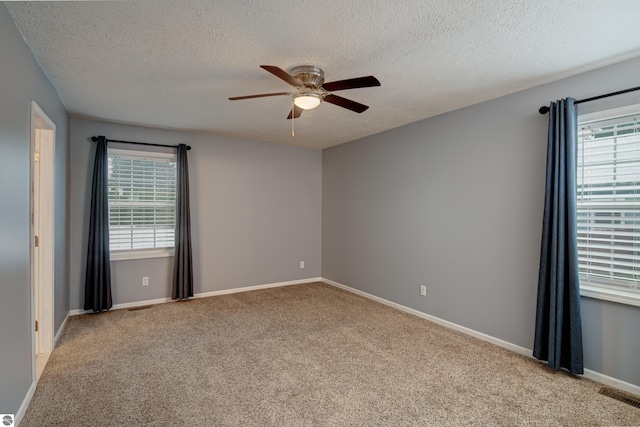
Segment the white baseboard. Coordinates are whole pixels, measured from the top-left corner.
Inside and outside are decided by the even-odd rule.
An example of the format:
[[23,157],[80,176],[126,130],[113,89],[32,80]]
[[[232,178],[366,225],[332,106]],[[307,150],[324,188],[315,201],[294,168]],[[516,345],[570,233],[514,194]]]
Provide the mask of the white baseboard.
[[36,390],[36,381],[34,380],[31,385],[23,401],[18,410],[18,411],[15,415],[15,420],[14,425],[19,426],[24,416],[29,405]]
[[[142,306],[159,304],[173,301],[168,297],[156,299],[151,300],[139,301],[126,303],[114,304],[110,310],[113,310],[138,307]],[[91,314],[95,313],[91,310],[78,309],[70,310],[70,315],[73,316],[84,314]]]
[[201,298],[244,292],[279,287],[295,285],[308,283],[319,282],[324,280],[320,277],[315,277],[317,278],[312,278],[290,281],[258,285],[214,291],[207,292],[201,293],[194,295],[194,298]]
[[613,387],[630,393],[635,395],[640,396],[640,386],[623,381],[606,375],[599,372],[584,368],[584,377],[592,380],[607,386]]
[[54,339],[53,344],[53,348],[54,350],[62,333],[65,327],[70,316],[70,312],[68,312],[63,322],[56,333]]
[[[376,296],[345,285],[329,279],[322,278],[321,281],[328,284],[392,307],[397,309],[452,329],[491,343],[525,356],[533,358],[532,354],[532,350],[491,336],[474,330],[439,318]],[[614,387],[628,392],[640,396],[640,386],[629,383],[603,374],[589,369],[585,369],[584,377],[608,386]]]
[[[200,293],[195,294],[193,298],[203,298],[222,295],[259,290],[264,289],[310,283],[323,281],[322,277],[317,277],[311,278],[282,282],[279,282],[266,284],[227,289]],[[171,302],[175,302],[170,297],[156,299],[117,304],[113,305],[112,310],[137,307]],[[69,315],[73,316],[83,314],[93,314],[92,310],[75,309],[70,311]]]

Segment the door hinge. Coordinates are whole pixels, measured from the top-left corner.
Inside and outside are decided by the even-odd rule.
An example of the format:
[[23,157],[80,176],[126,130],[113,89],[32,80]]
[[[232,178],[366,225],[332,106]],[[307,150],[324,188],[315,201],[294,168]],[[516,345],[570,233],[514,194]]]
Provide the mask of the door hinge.
[[40,158],[40,154],[39,151],[35,151],[34,154],[34,160],[35,162],[39,162]]
[[35,238],[35,247],[39,247],[39,238],[38,236],[34,236]]
[[37,320],[35,322],[35,331],[38,332],[39,326],[39,324]]

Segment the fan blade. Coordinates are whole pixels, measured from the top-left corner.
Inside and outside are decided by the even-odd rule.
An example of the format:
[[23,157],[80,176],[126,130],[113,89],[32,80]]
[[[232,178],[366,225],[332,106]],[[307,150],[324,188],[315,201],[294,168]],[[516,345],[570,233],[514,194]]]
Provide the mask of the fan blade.
[[299,107],[294,105],[287,118],[288,119],[292,119],[292,115],[293,117],[294,118],[299,118],[301,115],[303,111],[303,109]]
[[304,83],[295,77],[278,67],[274,66],[265,65],[261,65],[260,67],[271,73],[276,76],[293,86],[299,87],[300,86],[304,86]]
[[321,86],[328,92],[342,90],[357,88],[380,86],[380,82],[373,76],[365,76],[367,77],[362,77],[343,80],[325,83]]
[[238,100],[256,98],[286,95],[292,95],[292,93],[286,92],[281,92],[277,93],[269,93],[265,94],[249,95],[247,96],[231,97],[227,99],[231,100]]
[[324,97],[324,101],[328,102],[353,111],[359,113],[366,111],[369,107],[351,100],[338,96],[331,94],[329,94]]

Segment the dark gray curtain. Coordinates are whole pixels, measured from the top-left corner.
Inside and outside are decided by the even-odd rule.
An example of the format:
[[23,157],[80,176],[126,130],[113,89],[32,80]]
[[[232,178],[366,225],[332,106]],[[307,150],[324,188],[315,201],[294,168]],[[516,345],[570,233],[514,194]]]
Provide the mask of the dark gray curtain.
[[99,136],[96,148],[93,176],[90,211],[89,230],[85,284],[85,298],[84,309],[99,312],[110,309],[112,305],[110,270],[109,229],[108,194],[108,168],[107,141],[104,136]]
[[175,248],[172,295],[172,299],[184,300],[193,296],[193,278],[192,255],[190,220],[189,183],[187,156],[187,148],[185,144],[179,144],[177,148],[177,174],[176,207]]
[[581,325],[577,243],[577,113],[573,98],[550,103],[549,120],[545,199],[535,329],[534,357],[548,362],[548,366],[556,370],[564,368],[575,374],[583,374],[582,330]]

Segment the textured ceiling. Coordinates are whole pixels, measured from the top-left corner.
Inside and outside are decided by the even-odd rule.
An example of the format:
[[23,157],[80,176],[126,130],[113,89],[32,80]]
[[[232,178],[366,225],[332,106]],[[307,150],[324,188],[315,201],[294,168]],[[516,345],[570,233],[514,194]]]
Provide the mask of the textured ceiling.
[[[348,1],[262,0],[151,0],[118,2],[5,2],[24,38],[72,115],[129,123],[209,132],[256,140],[325,148],[628,58],[640,56],[640,0],[378,0]],[[374,74],[381,81],[381,87],[346,90],[336,93],[370,106],[362,115],[325,103],[296,120],[295,140],[290,137],[291,121],[285,119],[292,105],[288,96],[231,101],[227,97],[260,93],[289,91],[292,87],[258,67],[263,64],[288,68],[306,63],[323,67],[328,81]]]

